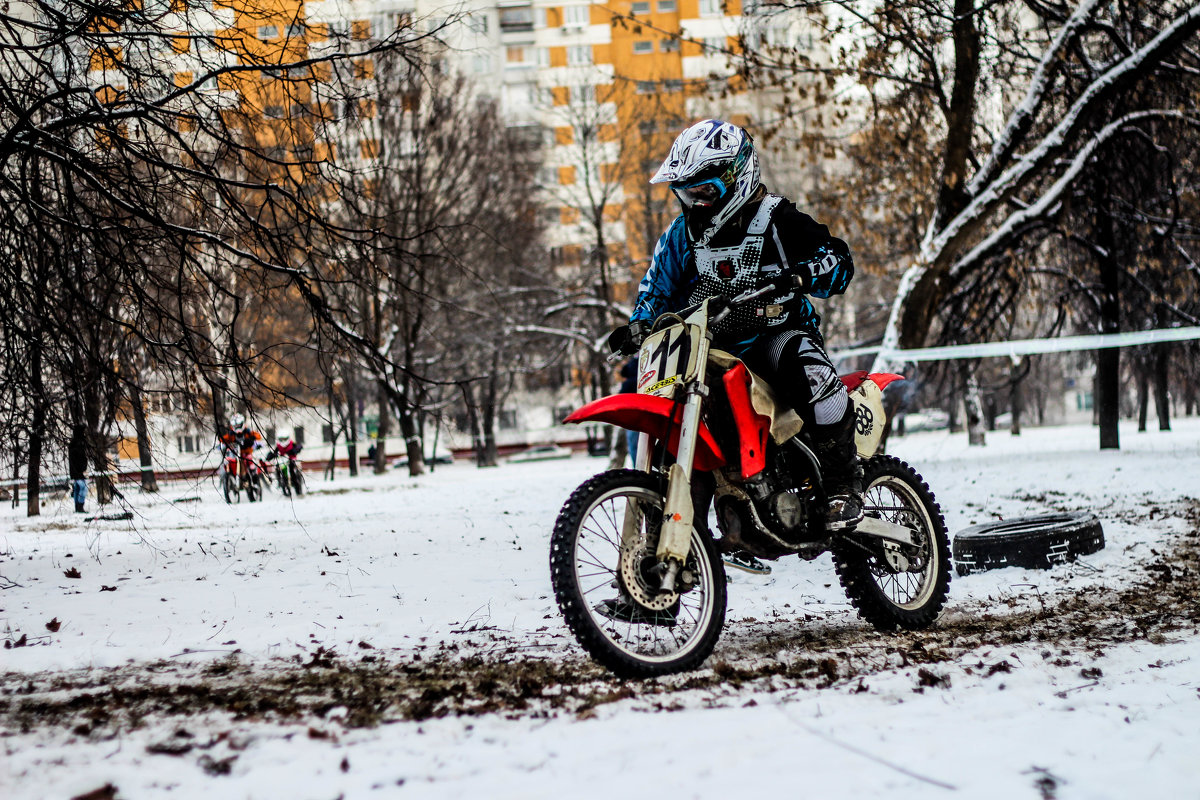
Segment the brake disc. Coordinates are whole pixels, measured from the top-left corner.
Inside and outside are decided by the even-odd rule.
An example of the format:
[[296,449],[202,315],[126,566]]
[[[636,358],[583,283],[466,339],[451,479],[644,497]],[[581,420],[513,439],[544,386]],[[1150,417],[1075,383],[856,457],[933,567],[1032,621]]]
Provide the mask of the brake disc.
[[657,570],[658,561],[655,552],[645,541],[633,548],[622,548],[619,572],[624,589],[634,601],[650,610],[663,612],[674,604],[680,596],[675,592],[662,592],[658,591]]

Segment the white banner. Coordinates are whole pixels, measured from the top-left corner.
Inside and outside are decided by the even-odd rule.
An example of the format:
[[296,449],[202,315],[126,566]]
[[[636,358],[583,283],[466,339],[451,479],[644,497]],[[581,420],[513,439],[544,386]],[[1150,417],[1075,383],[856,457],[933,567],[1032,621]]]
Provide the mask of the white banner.
[[[1167,342],[1196,340],[1200,338],[1200,327],[1175,328],[1105,334],[1084,335],[936,347],[907,350],[889,350],[883,353],[890,360],[898,362],[912,362],[994,357],[1016,357],[1031,354],[1092,350]],[[861,355],[881,353],[881,346],[832,351],[830,355],[834,360]]]

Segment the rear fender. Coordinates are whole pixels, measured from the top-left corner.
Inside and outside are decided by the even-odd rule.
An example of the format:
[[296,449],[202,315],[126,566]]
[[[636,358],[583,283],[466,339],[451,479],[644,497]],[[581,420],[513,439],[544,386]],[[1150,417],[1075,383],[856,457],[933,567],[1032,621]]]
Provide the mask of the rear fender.
[[855,419],[855,444],[859,455],[864,458],[870,458],[876,451],[883,434],[886,418],[882,394],[882,390],[892,382],[905,379],[900,375],[889,373],[871,373],[861,371],[840,377],[849,392],[850,399],[854,407]]
[[[683,410],[683,406],[668,398],[634,393],[624,393],[605,397],[584,405],[565,418],[565,423],[579,423],[593,421],[609,423],[630,430],[646,433],[660,441],[665,441],[668,450],[673,456],[677,453]],[[710,471],[725,464],[726,460],[710,429],[701,420],[697,438],[694,467],[702,471]]]

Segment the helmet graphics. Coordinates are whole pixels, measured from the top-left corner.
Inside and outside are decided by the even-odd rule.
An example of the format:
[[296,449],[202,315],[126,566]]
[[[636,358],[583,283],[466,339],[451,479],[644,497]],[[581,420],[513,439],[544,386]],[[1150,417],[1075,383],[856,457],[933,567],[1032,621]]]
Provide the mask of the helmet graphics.
[[710,119],[695,124],[681,133],[674,142],[666,159],[650,181],[654,184],[668,182],[682,205],[685,215],[697,213],[710,219],[702,238],[706,241],[750,199],[760,184],[760,167],[752,139],[744,129],[720,120]]

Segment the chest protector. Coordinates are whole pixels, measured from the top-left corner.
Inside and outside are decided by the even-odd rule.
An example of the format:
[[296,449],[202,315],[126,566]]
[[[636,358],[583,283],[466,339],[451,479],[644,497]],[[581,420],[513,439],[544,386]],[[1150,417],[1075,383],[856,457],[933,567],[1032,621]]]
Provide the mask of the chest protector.
[[[778,195],[767,195],[762,201],[741,242],[737,245],[725,247],[712,247],[707,244],[708,236],[693,244],[692,253],[698,274],[698,279],[688,299],[689,305],[717,295],[735,296],[749,289],[759,288],[765,281],[774,279],[784,269],[782,264],[762,264],[762,253],[772,214],[782,200]],[[733,334],[754,333],[785,324],[788,316],[787,303],[795,297],[795,291],[782,296],[768,297],[735,308],[720,325],[719,332]]]

